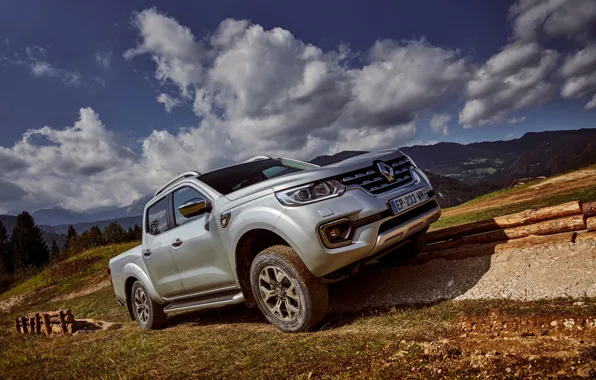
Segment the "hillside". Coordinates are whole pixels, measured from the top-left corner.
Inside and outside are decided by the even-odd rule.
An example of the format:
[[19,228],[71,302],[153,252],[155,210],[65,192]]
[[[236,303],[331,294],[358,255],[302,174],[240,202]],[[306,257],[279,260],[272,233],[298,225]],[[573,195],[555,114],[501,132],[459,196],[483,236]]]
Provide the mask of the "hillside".
[[420,167],[433,173],[439,174],[463,181],[469,184],[476,184],[482,182],[487,182],[501,187],[508,186],[514,179],[527,177],[542,176],[550,176],[587,166],[596,163],[596,129],[581,129],[566,131],[550,131],[524,134],[521,138],[505,141],[484,142],[468,144],[448,143],[439,143],[434,145],[406,147],[399,148],[405,153],[411,156]]
[[562,174],[543,180],[512,188],[508,188],[484,195],[453,208],[443,209],[441,217],[433,226],[433,228],[444,227],[479,220],[485,219],[521,211],[528,209],[548,206],[574,200],[589,201],[596,201],[596,164],[586,168]]

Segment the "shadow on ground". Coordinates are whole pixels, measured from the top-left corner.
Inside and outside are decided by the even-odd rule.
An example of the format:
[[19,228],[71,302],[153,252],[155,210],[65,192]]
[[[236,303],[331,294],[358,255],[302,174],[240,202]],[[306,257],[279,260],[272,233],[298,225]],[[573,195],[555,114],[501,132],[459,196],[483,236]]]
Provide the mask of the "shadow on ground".
[[[463,294],[475,285],[490,267],[491,256],[483,256],[468,260],[449,261],[439,260],[420,265],[395,267],[379,266],[372,266],[341,282],[329,284],[329,314],[321,324],[322,328],[334,328],[348,323],[364,314],[381,311],[394,307],[405,309],[417,308],[435,304],[440,301],[453,299]],[[249,309],[244,303],[225,307],[173,314],[169,318],[170,326],[188,322],[197,326],[240,323],[267,323],[257,307]]]

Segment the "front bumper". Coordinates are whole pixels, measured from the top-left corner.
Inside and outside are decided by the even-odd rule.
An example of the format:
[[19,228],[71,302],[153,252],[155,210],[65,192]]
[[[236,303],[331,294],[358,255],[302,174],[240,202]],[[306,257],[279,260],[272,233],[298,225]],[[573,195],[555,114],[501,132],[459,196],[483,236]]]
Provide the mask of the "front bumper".
[[[389,200],[424,187],[428,193],[433,191],[431,186],[418,168],[412,170],[414,180],[411,184],[377,196],[372,196],[359,189],[351,189],[339,197],[303,206],[287,208],[279,219],[277,229],[291,244],[313,275],[320,277],[376,254],[400,243],[419,232],[424,230],[440,217],[441,212],[434,196],[425,202],[401,213],[394,215],[389,206]],[[321,225],[342,218],[349,218],[353,226],[352,240],[349,245],[338,248],[325,248],[318,231]]]

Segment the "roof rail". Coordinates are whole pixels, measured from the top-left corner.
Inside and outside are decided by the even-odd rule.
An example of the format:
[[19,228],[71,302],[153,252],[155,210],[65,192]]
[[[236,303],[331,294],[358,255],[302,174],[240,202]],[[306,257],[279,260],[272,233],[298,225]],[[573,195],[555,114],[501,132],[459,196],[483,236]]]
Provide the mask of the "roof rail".
[[251,158],[243,162],[244,163],[252,162],[256,161],[263,160],[271,159],[271,157],[266,155],[260,155]]
[[161,193],[167,188],[176,182],[177,182],[182,179],[190,177],[197,177],[201,175],[200,172],[196,171],[189,171],[181,174],[176,177],[163,186],[155,193],[154,197],[155,197]]

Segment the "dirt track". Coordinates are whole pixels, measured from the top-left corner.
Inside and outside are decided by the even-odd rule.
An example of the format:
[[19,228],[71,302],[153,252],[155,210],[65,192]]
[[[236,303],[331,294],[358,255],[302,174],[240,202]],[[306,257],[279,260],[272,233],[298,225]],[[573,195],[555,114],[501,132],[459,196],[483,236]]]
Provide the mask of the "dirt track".
[[596,242],[582,242],[513,250],[488,256],[474,257],[455,261],[435,260],[422,265],[407,267],[369,269],[346,281],[329,286],[332,297],[331,310],[336,311],[343,311],[411,304],[428,304],[447,299],[499,299],[532,300],[565,297],[596,297]]

